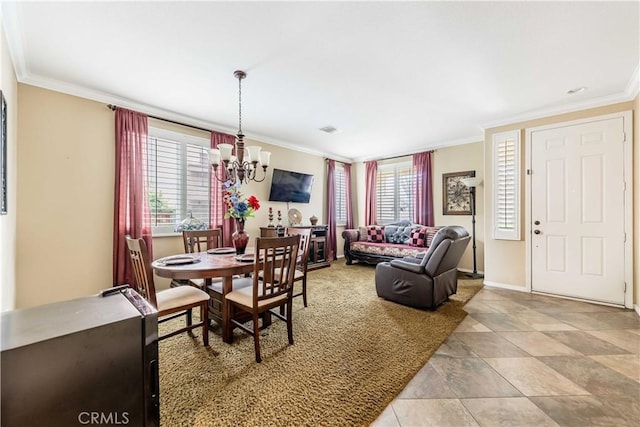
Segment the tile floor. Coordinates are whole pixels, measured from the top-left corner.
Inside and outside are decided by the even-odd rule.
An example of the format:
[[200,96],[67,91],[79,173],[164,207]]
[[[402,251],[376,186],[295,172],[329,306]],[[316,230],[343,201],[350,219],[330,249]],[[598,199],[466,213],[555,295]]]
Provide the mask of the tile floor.
[[500,289],[485,287],[464,306],[469,315],[371,426],[533,426],[640,426],[640,317],[634,311]]

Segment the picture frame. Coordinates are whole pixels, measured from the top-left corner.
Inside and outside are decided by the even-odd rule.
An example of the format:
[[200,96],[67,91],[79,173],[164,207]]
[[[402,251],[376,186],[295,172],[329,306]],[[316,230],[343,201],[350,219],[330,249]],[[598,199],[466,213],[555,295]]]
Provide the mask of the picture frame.
[[8,211],[7,204],[7,162],[8,164],[7,155],[7,107],[5,98],[3,93],[0,89],[0,215],[6,215]]
[[442,177],[443,211],[443,215],[471,215],[471,198],[469,188],[461,182],[461,179],[469,177],[475,177],[475,170],[467,171],[447,173],[443,173]]

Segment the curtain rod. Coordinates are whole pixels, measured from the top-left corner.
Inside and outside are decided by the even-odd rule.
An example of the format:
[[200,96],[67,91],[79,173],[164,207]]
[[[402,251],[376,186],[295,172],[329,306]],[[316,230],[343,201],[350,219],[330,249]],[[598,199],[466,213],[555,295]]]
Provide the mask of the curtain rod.
[[406,154],[393,156],[391,157],[387,157],[383,158],[366,160],[367,161],[378,161],[391,160],[404,157],[410,157],[414,155],[414,154],[418,154],[424,152],[433,153],[437,150],[436,149],[432,149],[430,150],[422,151]]
[[[212,130],[180,122],[156,116],[146,114],[148,118],[150,118],[170,123],[182,126],[191,128],[202,131],[209,132],[213,132]],[[110,104],[106,105],[110,110],[115,111],[118,107],[114,105]]]

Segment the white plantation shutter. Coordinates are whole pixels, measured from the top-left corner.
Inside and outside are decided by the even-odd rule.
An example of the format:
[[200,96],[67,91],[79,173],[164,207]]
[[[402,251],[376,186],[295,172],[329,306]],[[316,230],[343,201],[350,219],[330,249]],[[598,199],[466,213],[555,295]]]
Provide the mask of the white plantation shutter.
[[377,222],[380,224],[386,224],[403,220],[413,221],[413,196],[415,181],[411,162],[404,162],[400,163],[378,165],[376,197],[377,197]]
[[335,196],[336,218],[336,225],[341,226],[346,225],[347,218],[346,205],[346,180],[344,166],[343,164],[336,163],[335,170]]
[[190,214],[195,218],[207,224],[209,223],[210,169],[208,153],[209,149],[209,141],[203,138],[199,138],[165,130],[149,127],[148,163],[147,174],[152,229],[154,234],[167,233],[174,233],[177,225]]
[[520,130],[516,130],[493,135],[493,166],[494,174],[493,178],[494,222],[493,235],[494,239],[513,240],[520,240],[520,138]]

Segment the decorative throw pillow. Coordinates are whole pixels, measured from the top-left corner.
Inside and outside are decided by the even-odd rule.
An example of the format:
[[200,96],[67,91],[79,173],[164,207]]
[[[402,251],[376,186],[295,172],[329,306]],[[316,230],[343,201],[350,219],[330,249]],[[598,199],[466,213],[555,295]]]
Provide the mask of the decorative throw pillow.
[[419,229],[414,229],[411,233],[411,235],[408,244],[411,246],[420,247],[424,247],[426,243],[427,237],[427,233],[426,229],[422,228],[417,228]]
[[434,230],[428,230],[427,232],[425,244],[426,247],[430,247],[434,237],[438,230],[436,229],[432,229]]
[[367,227],[361,226],[359,226],[358,229],[359,229],[359,233],[358,240],[361,241],[367,241],[368,239],[368,234]]
[[378,243],[382,243],[386,240],[385,239],[384,227],[380,226],[368,226],[367,229],[367,241],[370,242]]
[[390,235],[387,230],[388,226],[386,229],[385,227],[385,234],[387,239],[389,243],[394,243],[398,244],[399,243],[403,243],[402,229],[396,229],[394,233]]
[[400,234],[398,238],[397,239],[397,243],[404,244],[409,244],[409,243],[411,236],[411,232],[416,228],[412,226],[406,226],[408,227],[404,227],[399,230]]

